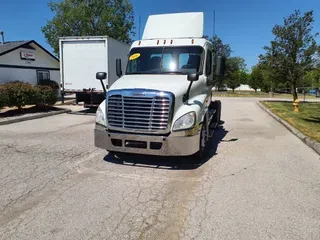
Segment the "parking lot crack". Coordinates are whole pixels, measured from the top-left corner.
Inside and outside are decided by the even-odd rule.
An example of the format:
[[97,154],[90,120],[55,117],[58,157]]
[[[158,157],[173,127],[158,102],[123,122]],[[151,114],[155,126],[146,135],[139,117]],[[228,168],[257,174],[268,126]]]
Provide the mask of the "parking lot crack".
[[256,163],[253,164],[247,167],[245,167],[236,172],[229,174],[225,175],[221,175],[222,177],[220,178],[224,178],[234,176],[246,171],[247,170],[248,170],[254,167],[255,165],[256,167]]

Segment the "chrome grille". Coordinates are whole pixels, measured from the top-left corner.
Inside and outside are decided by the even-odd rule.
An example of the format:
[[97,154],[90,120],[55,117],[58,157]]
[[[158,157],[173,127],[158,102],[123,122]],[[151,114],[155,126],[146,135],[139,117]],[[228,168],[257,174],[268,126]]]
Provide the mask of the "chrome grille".
[[140,95],[138,90],[133,90],[131,91],[119,91],[108,94],[107,111],[107,115],[108,125],[110,129],[121,130],[125,130],[144,133],[149,132],[163,133],[167,131],[170,125],[171,110],[173,97],[169,94],[165,94],[162,92],[145,92],[145,90]]

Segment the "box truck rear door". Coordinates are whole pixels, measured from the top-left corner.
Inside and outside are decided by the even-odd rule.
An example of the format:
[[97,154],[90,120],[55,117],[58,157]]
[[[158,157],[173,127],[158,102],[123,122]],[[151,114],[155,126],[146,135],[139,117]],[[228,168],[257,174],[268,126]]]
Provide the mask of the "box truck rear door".
[[72,90],[79,90],[93,88],[97,90],[103,90],[99,81],[97,81],[95,77],[97,72],[108,72],[107,67],[107,61],[106,42],[103,40],[79,40],[77,41],[65,41],[62,46],[63,46],[63,71],[64,85],[65,91]]

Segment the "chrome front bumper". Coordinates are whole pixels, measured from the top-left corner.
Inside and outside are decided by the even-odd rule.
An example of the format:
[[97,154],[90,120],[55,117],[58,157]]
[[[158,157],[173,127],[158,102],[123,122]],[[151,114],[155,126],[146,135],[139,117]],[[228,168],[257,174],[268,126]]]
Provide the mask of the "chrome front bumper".
[[169,136],[160,136],[144,135],[125,133],[112,133],[105,129],[100,126],[97,126],[94,132],[95,146],[110,151],[128,153],[135,153],[149,155],[172,156],[188,156],[193,154],[199,151],[200,132],[196,129],[190,131],[174,133]]

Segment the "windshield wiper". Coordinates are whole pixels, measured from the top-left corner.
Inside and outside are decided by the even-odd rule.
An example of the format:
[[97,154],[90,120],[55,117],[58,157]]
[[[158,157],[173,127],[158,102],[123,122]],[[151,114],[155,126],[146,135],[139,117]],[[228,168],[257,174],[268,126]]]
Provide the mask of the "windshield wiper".
[[161,74],[158,72],[133,72],[129,73],[125,73],[128,75],[141,74]]
[[165,74],[170,73],[184,75],[186,74],[180,71],[165,71],[160,73]]
[[131,73],[126,73],[127,75],[136,74],[144,74],[141,72],[129,72]]

